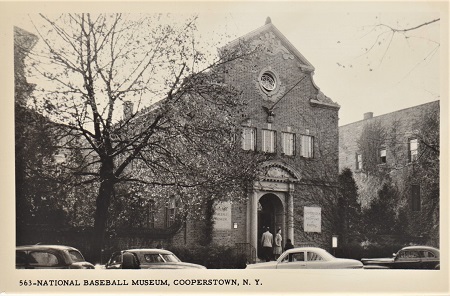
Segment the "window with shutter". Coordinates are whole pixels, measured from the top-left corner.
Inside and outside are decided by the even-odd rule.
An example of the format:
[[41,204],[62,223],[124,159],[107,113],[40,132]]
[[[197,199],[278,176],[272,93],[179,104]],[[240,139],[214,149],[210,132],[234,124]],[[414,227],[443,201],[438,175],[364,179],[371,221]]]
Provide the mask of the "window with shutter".
[[418,158],[418,140],[416,139],[410,139],[409,142],[409,150],[408,157],[409,162],[413,162],[417,160]]
[[295,149],[295,135],[292,133],[288,133],[284,132],[282,133],[283,149],[283,153],[290,156],[294,155]]
[[262,147],[262,151],[268,153],[274,153],[275,151],[275,131],[271,130],[263,130]]
[[242,148],[243,150],[247,150],[254,151],[256,146],[256,143],[255,138],[256,133],[254,128],[244,127],[242,131]]
[[362,170],[363,166],[362,159],[362,155],[358,153],[356,155],[356,169],[358,170]]
[[311,136],[306,135],[302,135],[301,138],[302,139],[301,144],[301,156],[307,158],[312,158],[313,156],[313,137]]
[[380,148],[380,157],[379,162],[382,163],[386,163],[386,148],[382,148],[381,150]]

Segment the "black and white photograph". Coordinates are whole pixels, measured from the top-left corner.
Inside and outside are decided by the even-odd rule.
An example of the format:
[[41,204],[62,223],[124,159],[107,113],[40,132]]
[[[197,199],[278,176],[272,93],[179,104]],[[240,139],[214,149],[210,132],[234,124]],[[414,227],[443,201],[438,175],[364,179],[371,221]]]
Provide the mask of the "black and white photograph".
[[1,185],[2,230],[5,248],[1,250],[2,272],[0,292],[13,293],[281,293],[374,293],[435,295],[449,293],[448,178],[448,65],[448,1],[353,2],[333,1],[279,2],[147,2],[112,2],[1,2],[2,62],[6,65],[3,78]]

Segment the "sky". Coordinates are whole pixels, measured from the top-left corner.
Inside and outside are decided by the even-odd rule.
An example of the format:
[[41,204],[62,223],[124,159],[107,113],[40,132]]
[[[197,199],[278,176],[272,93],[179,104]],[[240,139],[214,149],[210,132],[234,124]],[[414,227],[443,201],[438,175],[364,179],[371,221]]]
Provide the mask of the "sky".
[[267,3],[262,4],[251,14],[254,5],[242,5],[227,13],[222,12],[211,15],[205,21],[205,27],[221,22],[226,23],[226,29],[232,34],[241,36],[263,25],[268,15],[272,22],[315,68],[314,80],[323,93],[341,106],[339,126],[363,119],[363,113],[373,112],[375,116],[440,99],[440,51],[445,46],[440,46],[440,33],[441,21],[420,28],[409,33],[407,39],[404,34],[396,33],[391,41],[392,34],[385,33],[378,37],[383,32],[389,32],[384,28],[375,25],[384,24],[401,29],[410,28],[440,18],[438,7],[424,3],[383,4],[369,3],[315,3],[305,2],[301,3],[278,5]]
[[[393,34],[385,25],[398,29],[407,29],[446,16],[447,13],[442,4],[426,2],[254,2],[245,2],[177,2],[177,5],[144,3],[125,7],[118,4],[117,11],[142,12],[162,12],[173,13],[175,17],[184,17],[191,14],[198,14],[198,35],[213,50],[264,25],[266,18],[270,17],[272,22],[281,32],[315,68],[314,81],[323,93],[341,106],[339,113],[339,126],[361,120],[365,112],[373,112],[375,116],[437,100],[441,99],[443,77],[442,66],[449,62],[443,60],[446,43],[441,38],[441,34],[449,33],[443,19],[404,34],[400,33]],[[27,30],[34,30],[26,20],[16,17],[15,24]],[[71,6],[61,6],[62,11],[71,11]]]

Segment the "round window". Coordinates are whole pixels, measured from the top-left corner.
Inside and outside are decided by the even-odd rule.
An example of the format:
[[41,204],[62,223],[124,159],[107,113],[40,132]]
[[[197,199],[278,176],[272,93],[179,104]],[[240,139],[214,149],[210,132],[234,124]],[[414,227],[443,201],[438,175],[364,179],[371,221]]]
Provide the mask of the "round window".
[[268,92],[275,90],[276,86],[276,80],[273,74],[266,72],[264,73],[263,73],[260,79],[260,83],[263,89]]

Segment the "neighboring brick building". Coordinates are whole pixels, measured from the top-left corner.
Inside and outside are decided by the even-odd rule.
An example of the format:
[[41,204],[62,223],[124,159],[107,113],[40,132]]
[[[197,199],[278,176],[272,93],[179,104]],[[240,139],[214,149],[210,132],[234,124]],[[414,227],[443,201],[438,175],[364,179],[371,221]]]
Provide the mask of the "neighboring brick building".
[[[244,244],[248,247],[257,249],[263,226],[269,226],[273,234],[280,227],[284,241],[289,237],[295,245],[313,244],[330,250],[338,171],[338,111],[340,106],[324,95],[315,84],[312,78],[315,69],[281,33],[268,19],[264,26],[227,45],[225,49],[236,46],[241,42],[258,49],[251,59],[238,60],[226,66],[225,82],[242,91],[243,97],[248,107],[242,122],[242,148],[250,153],[269,153],[271,160],[263,165],[265,174],[255,181],[253,188],[248,193],[247,202],[243,204],[226,202],[216,206],[213,236],[213,243],[229,245]],[[167,244],[197,244],[203,228],[197,222],[190,221],[176,234],[167,240]]]
[[[363,120],[339,127],[339,169],[349,168],[353,171],[355,180],[359,189],[359,196],[362,207],[367,208],[378,193],[373,189],[388,179],[392,182],[399,193],[396,210],[397,214],[402,213],[406,218],[407,226],[403,233],[422,238],[422,241],[439,247],[439,101],[432,102],[374,117],[372,112],[365,113]],[[362,134],[370,128],[372,133],[371,137],[373,148],[371,155],[364,155]]]

